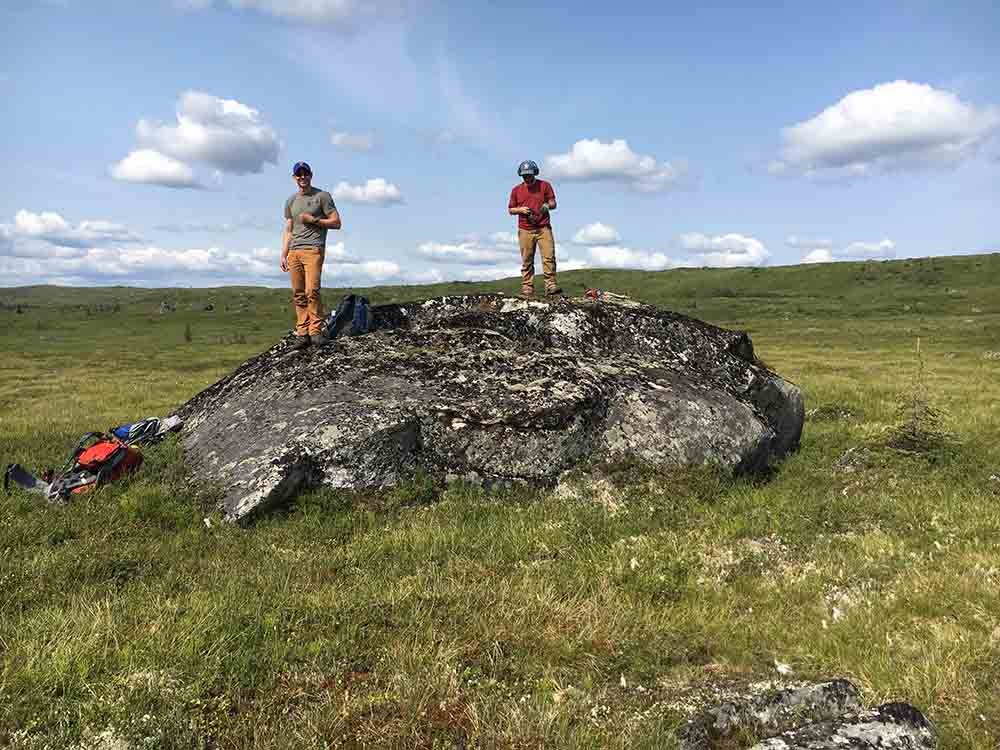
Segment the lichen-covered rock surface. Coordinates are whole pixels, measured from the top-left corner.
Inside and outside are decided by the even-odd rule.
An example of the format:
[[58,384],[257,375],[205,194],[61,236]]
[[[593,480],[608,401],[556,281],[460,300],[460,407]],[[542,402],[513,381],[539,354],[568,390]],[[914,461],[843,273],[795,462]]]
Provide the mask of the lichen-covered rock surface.
[[[736,748],[753,750],[932,750],[937,746],[933,726],[918,709],[906,703],[889,703],[870,710],[863,709],[860,692],[851,682],[841,679],[775,689],[751,690],[739,698],[722,703],[700,713],[683,726],[678,733],[679,750],[717,750]],[[740,737],[765,737],[761,741],[739,742]]]
[[282,501],[305,485],[322,484],[344,488],[390,487],[421,468],[436,475],[487,482],[523,481],[549,484],[583,460],[628,458],[660,464],[716,464],[735,473],[760,472],[798,445],[805,413],[800,391],[757,361],[749,336],[639,303],[572,300],[537,302],[497,295],[468,295],[372,308],[374,331],[361,336],[340,338],[301,353],[289,353],[290,336],[247,362],[182,406],[185,450],[198,475],[223,483],[225,517],[239,520],[260,507]]

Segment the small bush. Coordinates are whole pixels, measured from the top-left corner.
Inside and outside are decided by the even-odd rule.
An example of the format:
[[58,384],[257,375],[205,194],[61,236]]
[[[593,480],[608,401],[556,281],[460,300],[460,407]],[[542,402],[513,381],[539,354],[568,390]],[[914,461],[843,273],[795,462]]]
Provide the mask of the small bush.
[[900,452],[921,456],[933,460],[944,458],[955,446],[955,437],[942,427],[943,414],[929,403],[925,366],[918,337],[916,348],[917,367],[909,391],[900,410],[900,422],[891,430],[885,446]]

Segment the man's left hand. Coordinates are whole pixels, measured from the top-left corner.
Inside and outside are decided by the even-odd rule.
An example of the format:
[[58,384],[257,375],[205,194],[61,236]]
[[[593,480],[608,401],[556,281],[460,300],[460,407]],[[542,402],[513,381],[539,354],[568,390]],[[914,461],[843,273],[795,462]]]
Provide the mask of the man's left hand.
[[300,221],[305,224],[313,224],[317,223],[318,219],[311,214],[303,212],[299,216]]
[[539,212],[541,216],[543,216],[549,212],[549,207],[546,203],[542,203],[540,207],[540,211]]

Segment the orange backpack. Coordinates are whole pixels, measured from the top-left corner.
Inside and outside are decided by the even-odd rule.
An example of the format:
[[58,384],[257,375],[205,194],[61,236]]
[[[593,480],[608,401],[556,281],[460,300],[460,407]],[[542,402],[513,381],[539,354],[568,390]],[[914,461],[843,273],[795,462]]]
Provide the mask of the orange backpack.
[[138,467],[144,458],[139,450],[124,443],[112,434],[100,433],[87,433],[81,439],[60,475],[52,483],[49,490],[49,497],[53,499],[68,499],[69,495],[85,492],[103,483],[115,480]]

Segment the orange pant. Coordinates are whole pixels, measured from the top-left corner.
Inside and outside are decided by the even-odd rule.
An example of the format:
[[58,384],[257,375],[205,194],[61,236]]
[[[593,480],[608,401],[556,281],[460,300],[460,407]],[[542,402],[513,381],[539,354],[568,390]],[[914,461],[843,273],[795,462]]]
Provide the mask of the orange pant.
[[551,291],[557,287],[556,276],[556,263],[554,239],[551,227],[543,227],[536,230],[529,230],[519,229],[518,235],[522,264],[521,268],[522,280],[522,294],[531,296],[534,292],[534,260],[536,245],[540,252],[545,282],[546,291]]
[[296,334],[301,336],[320,334],[324,313],[320,294],[322,266],[324,259],[324,251],[319,248],[295,248],[288,252],[287,263],[292,289],[292,294],[296,315]]

